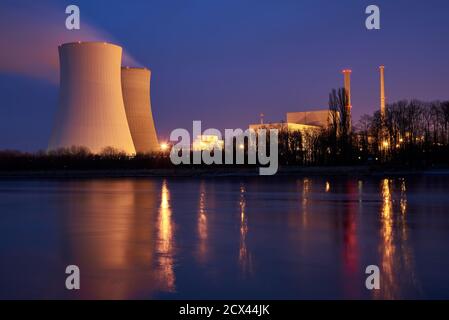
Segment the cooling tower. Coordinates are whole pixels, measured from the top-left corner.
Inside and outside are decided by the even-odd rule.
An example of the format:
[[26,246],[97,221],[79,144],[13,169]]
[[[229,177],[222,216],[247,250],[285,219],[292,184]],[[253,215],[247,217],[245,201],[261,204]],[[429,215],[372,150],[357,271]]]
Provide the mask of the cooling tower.
[[130,154],[135,154],[135,149],[127,121],[122,95],[121,78],[121,64],[122,48],[116,45],[101,42],[66,43],[59,47],[60,69],[60,85],[59,108],[57,112],[54,129],[50,140],[49,149],[55,149],[74,146],[83,146],[89,148],[92,153],[100,153],[105,147],[112,147]]
[[150,96],[150,83],[151,71],[144,68],[134,68],[124,67],[121,74],[123,98],[128,122],[135,148],[137,153],[147,153],[160,151],[159,145],[152,114]]

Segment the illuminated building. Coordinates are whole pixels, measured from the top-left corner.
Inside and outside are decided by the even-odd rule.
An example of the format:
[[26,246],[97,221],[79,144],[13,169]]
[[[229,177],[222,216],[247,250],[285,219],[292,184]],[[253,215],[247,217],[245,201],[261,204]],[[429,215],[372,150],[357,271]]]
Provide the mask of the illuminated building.
[[261,129],[277,129],[280,131],[286,131],[293,132],[298,131],[303,133],[308,132],[316,132],[320,130],[320,127],[311,125],[300,124],[294,123],[267,123],[265,124],[251,124],[250,123],[249,128],[255,130],[256,132]]
[[218,136],[214,135],[199,135],[193,142],[193,143],[192,147],[193,151],[201,151],[205,150],[210,151],[214,149],[214,148],[217,149],[222,150],[224,146],[224,141],[218,138]]
[[290,112],[286,114],[287,123],[292,124],[298,124],[315,127],[326,128],[329,126],[331,118],[331,114],[328,108],[323,110],[310,111],[296,112]]

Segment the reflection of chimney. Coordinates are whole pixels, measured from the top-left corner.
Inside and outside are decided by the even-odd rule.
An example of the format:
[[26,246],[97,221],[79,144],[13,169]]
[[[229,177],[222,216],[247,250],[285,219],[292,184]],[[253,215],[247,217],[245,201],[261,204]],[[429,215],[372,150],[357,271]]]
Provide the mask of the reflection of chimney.
[[347,106],[348,120],[349,130],[351,130],[352,122],[352,115],[351,108],[352,110],[351,95],[351,76],[352,70],[348,69],[346,69],[342,71],[344,75],[344,86],[347,96],[348,101],[347,102]]
[[384,71],[385,67],[384,66],[380,66],[379,68],[380,72],[380,106],[381,118],[384,119],[385,115],[385,88],[384,75]]

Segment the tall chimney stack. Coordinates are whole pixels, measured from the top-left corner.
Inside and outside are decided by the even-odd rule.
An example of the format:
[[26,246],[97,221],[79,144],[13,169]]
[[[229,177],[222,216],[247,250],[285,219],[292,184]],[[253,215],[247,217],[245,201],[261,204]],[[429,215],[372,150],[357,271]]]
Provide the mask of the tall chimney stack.
[[350,79],[352,71],[350,69],[346,69],[342,71],[344,75],[344,87],[347,93],[348,97],[348,107],[351,107],[351,79]]
[[351,130],[352,122],[352,113],[351,108],[352,110],[351,95],[351,76],[352,70],[348,69],[346,69],[342,71],[344,75],[344,87],[348,97],[347,106],[349,126],[349,130]]
[[382,120],[384,119],[385,115],[385,88],[384,75],[384,71],[385,67],[384,66],[380,66],[379,68],[380,72],[380,111]]

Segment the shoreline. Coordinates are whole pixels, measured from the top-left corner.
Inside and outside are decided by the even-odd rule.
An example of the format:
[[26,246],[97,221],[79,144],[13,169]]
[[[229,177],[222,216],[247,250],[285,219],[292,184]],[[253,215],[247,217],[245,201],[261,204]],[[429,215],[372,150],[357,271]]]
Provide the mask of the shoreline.
[[133,170],[129,169],[107,170],[66,170],[26,171],[0,171],[0,180],[21,179],[78,179],[101,178],[130,178],[163,177],[197,178],[208,177],[216,178],[237,177],[260,177],[266,179],[279,177],[306,176],[340,176],[344,177],[353,176],[392,176],[415,175],[449,175],[449,167],[420,169],[406,168],[402,169],[394,168],[382,168],[366,166],[333,166],[329,167],[280,167],[275,176],[260,176],[258,168],[180,168],[158,169],[141,169]]

